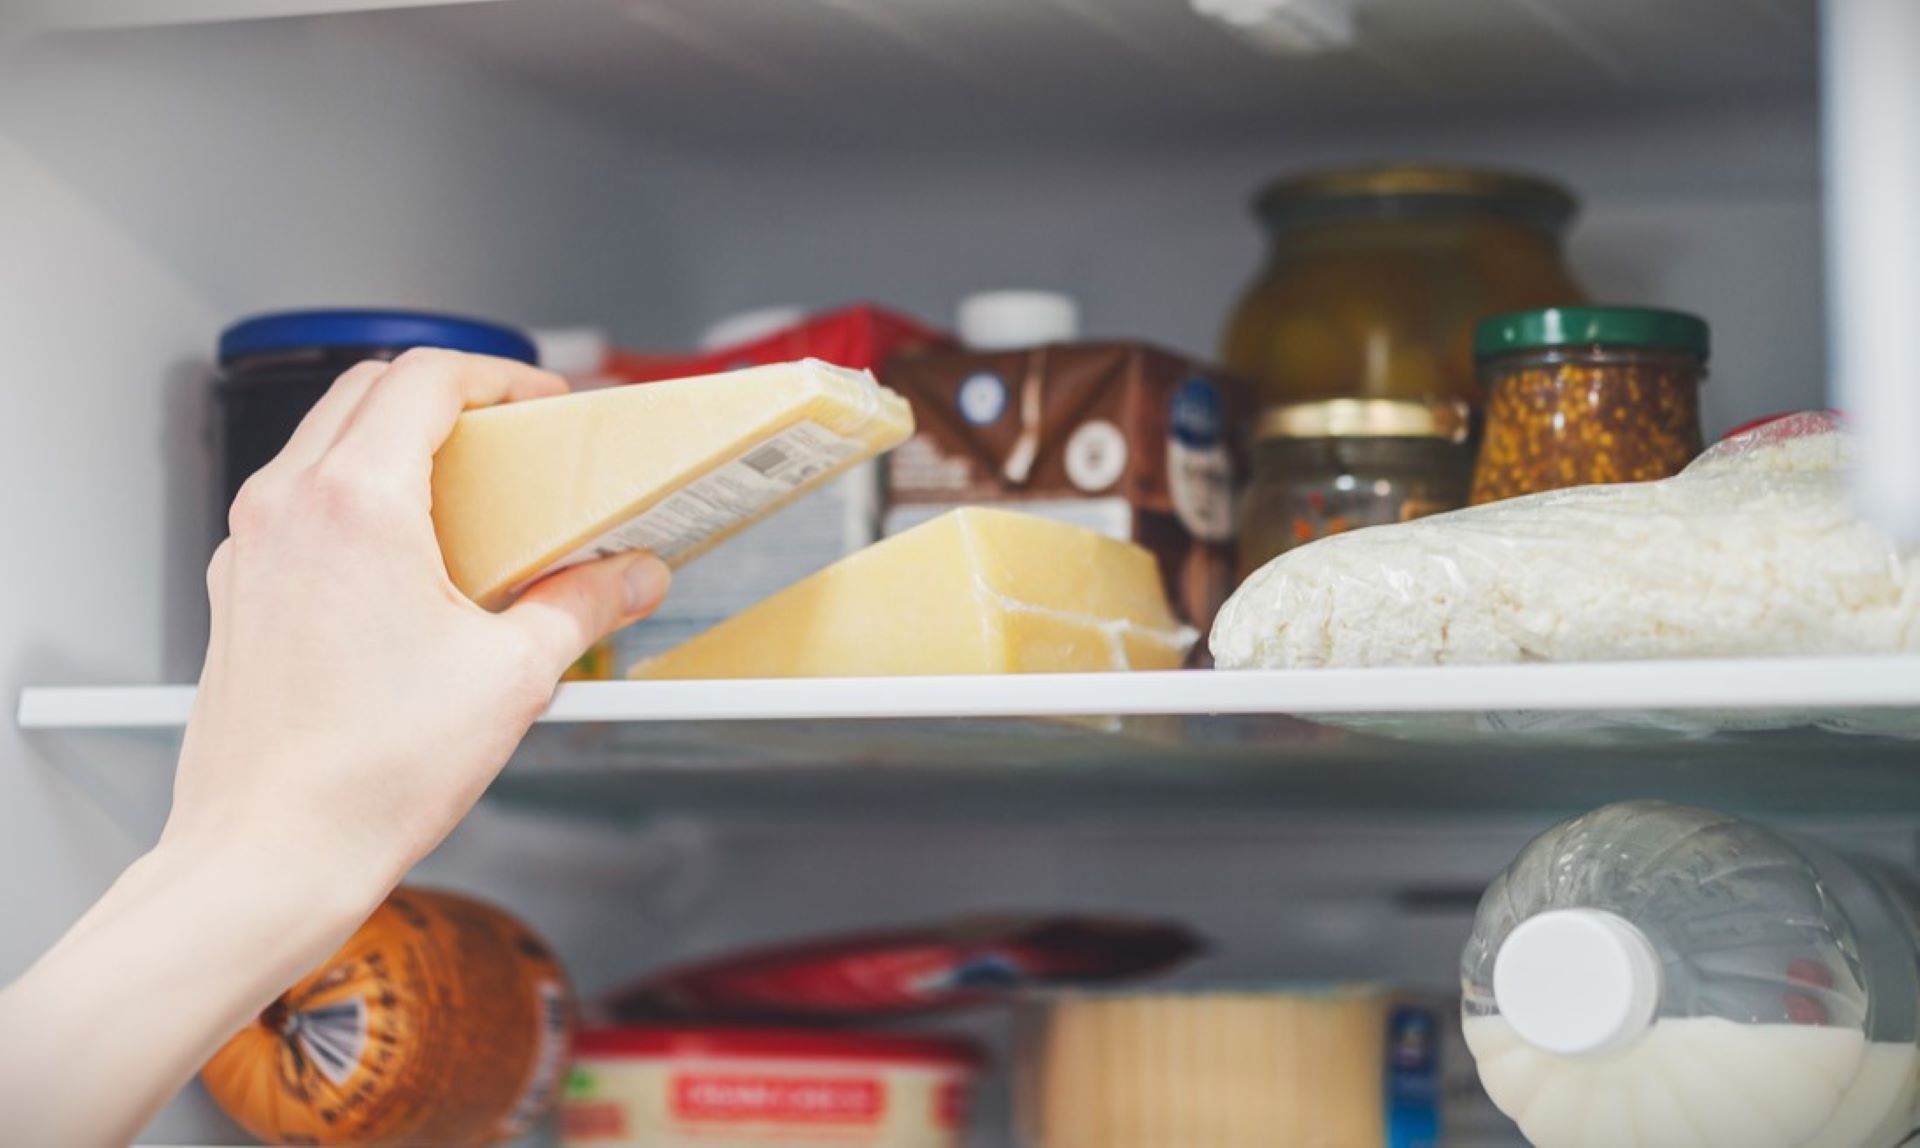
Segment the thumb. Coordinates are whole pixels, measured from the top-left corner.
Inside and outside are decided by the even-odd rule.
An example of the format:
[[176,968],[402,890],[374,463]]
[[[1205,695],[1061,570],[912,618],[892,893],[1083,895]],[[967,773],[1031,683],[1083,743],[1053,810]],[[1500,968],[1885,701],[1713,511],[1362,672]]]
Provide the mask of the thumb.
[[594,644],[618,628],[650,615],[664,598],[671,582],[670,568],[652,554],[644,553],[607,558],[567,568],[541,580],[528,590],[500,617],[525,631],[540,649],[550,654],[555,679]]

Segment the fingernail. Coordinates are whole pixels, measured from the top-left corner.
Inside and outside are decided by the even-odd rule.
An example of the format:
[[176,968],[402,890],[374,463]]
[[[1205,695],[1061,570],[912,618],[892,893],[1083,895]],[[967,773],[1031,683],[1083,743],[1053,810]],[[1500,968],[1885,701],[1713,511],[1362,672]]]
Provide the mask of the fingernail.
[[627,566],[622,575],[628,614],[637,614],[651,611],[665,597],[671,578],[670,570],[661,560],[651,554],[641,554]]

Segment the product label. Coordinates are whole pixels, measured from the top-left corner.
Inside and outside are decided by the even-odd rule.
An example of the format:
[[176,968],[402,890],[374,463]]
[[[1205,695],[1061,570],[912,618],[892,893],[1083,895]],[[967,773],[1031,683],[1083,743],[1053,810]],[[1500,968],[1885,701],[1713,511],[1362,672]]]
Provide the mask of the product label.
[[562,984],[544,980],[535,987],[539,1021],[537,1046],[527,1082],[514,1106],[498,1128],[502,1138],[516,1138],[525,1134],[546,1111],[555,1083],[559,1080],[568,1052],[571,1012],[569,996]]
[[620,553],[639,550],[651,551],[669,564],[676,564],[716,537],[751,519],[858,453],[862,446],[810,421],[801,421],[754,444],[734,459],[711,470],[642,513],[549,566],[528,583],[562,568]]
[[1126,473],[1129,454],[1127,439],[1118,426],[1109,421],[1096,419],[1083,423],[1068,439],[1064,455],[1064,466],[1070,482],[1080,490],[1089,493],[1098,493],[1113,487]]
[[966,1126],[969,1114],[969,1089],[963,1081],[953,1080],[942,1085],[935,1091],[935,1105],[934,1122],[937,1127],[959,1131]]
[[974,482],[973,467],[966,458],[944,452],[931,436],[917,434],[887,457],[890,485],[894,492],[939,496],[964,494]]
[[1204,376],[1194,376],[1181,384],[1170,399],[1167,474],[1170,499],[1179,522],[1197,538],[1211,542],[1226,542],[1234,538],[1236,522],[1234,457],[1227,443],[1225,403],[1217,384]]
[[879,1122],[886,1110],[886,1084],[877,1078],[861,1077],[842,1078],[730,1074],[689,1074],[675,1077],[672,1088],[672,1106],[675,1117],[685,1121],[768,1121],[849,1124],[871,1124]]
[[998,421],[1006,411],[1009,391],[1006,384],[999,376],[989,372],[981,372],[968,377],[961,385],[957,393],[957,406],[963,418],[972,426],[985,426]]
[[645,1057],[604,1059],[587,1055],[575,1062],[561,1116],[564,1144],[644,1145],[648,1148],[920,1148],[961,1148],[968,1111],[968,1071],[959,1068],[767,1059]]
[[569,1099],[562,1110],[561,1124],[563,1140],[569,1144],[597,1140],[623,1140],[629,1137],[625,1106],[611,1101],[582,1101]]
[[355,997],[295,1013],[291,1019],[291,1036],[311,1064],[328,1080],[336,1086],[344,1085],[360,1064],[367,1040],[367,1012],[364,998]]
[[1435,1148],[1440,1138],[1438,1048],[1438,1021],[1431,1011],[1414,1007],[1398,1007],[1390,1013],[1387,1038],[1386,1111],[1388,1129],[1387,1148]]

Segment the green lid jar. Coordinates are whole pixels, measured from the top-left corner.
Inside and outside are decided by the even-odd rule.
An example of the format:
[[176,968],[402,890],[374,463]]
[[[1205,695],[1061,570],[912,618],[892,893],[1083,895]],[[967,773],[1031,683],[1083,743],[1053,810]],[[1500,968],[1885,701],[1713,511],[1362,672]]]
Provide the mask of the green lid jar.
[[1476,366],[1487,397],[1485,431],[1475,468],[1471,500],[1475,504],[1579,485],[1657,480],[1677,473],[1702,450],[1699,393],[1710,349],[1708,324],[1692,314],[1648,308],[1583,306],[1539,309],[1494,316],[1479,323],[1475,337]]

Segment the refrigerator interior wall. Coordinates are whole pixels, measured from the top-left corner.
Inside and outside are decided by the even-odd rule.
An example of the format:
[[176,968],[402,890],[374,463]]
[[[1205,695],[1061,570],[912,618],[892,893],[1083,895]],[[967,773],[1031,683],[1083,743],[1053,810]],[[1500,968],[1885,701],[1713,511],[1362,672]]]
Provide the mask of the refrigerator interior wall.
[[[519,3],[433,11],[68,35],[5,46],[0,68],[0,319],[11,376],[0,392],[0,517],[9,531],[0,669],[9,697],[25,683],[189,680],[205,624],[200,572],[213,530],[206,359],[219,326],[250,310],[331,303],[422,305],[533,323],[595,322],[636,346],[686,342],[703,322],[742,305],[872,298],[943,318],[962,291],[1014,282],[1060,286],[1083,296],[1095,331],[1139,335],[1204,354],[1262,250],[1246,198],[1268,176],[1321,163],[1403,157],[1517,164],[1566,177],[1588,200],[1573,255],[1597,297],[1689,306],[1713,320],[1720,348],[1706,396],[1712,427],[1822,400],[1817,161],[1811,106],[1775,95],[1675,107],[1427,115],[1416,125],[1332,114],[1250,122],[1223,106],[1220,133],[1093,131],[1103,87],[1051,137],[996,140],[991,107],[916,134],[906,108],[867,107],[858,119],[879,133],[842,133],[836,108],[796,119],[737,94],[703,137],[707,89],[628,117],[608,89],[566,84],[558,55],[508,67],[479,23],[549,6]],[[502,901],[548,932],[591,992],[658,962],[781,935],[995,908],[1096,908],[1187,913],[1236,941],[1230,959],[1288,974],[1378,976],[1444,988],[1466,927],[1463,901],[1539,823],[1307,823],[1280,813],[1208,822],[1059,823],[1049,812],[999,825],[903,826],[848,810],[844,824],[664,816],[639,830],[583,824],[489,803],[419,875]],[[0,730],[0,858],[11,925],[0,938],[0,978],[23,969],[157,832],[168,796],[167,744],[98,737],[76,744],[26,738]],[[238,1134],[191,1093],[148,1130],[153,1142],[232,1140]],[[643,32],[685,40],[688,6],[663,3]],[[902,58],[866,84],[913,81],[911,44]],[[1448,896],[1406,900],[1413,873]],[[739,130],[757,108],[777,132]]]
[[1220,144],[1001,152],[933,146],[833,158],[773,153],[715,170],[711,195],[685,205],[703,242],[687,285],[696,306],[709,317],[763,304],[821,304],[869,296],[949,321],[955,301],[968,291],[1003,285],[1041,285],[1077,295],[1091,334],[1145,337],[1191,353],[1213,355],[1229,308],[1264,256],[1265,242],[1249,208],[1254,189],[1281,174],[1322,166],[1410,158],[1533,169],[1565,179],[1586,201],[1569,241],[1573,266],[1594,299],[1669,306],[1701,313],[1714,327],[1712,378],[1702,393],[1709,435],[1770,412],[1823,405],[1824,354],[1817,149],[1811,108],[1764,103],[1752,106],[1537,122],[1471,122],[1353,132],[1297,130]]
[[[0,74],[0,310],[8,379],[0,388],[0,514],[9,538],[0,588],[0,673],[9,697],[31,680],[192,680],[205,634],[202,573],[214,526],[207,365],[217,330],[239,314],[275,307],[366,302],[434,307],[533,322],[603,317],[633,340],[663,339],[689,324],[676,285],[684,259],[656,204],[660,172],[632,145],[419,40],[395,40],[378,21],[303,20],[63,36],[8,45]],[[0,977],[10,978],[41,952],[156,833],[169,793],[164,749],[103,743],[72,761],[25,741],[10,723],[0,733],[0,860],[10,924],[0,935]],[[148,1131],[155,1142],[242,1142],[206,1103],[190,1096]]]

